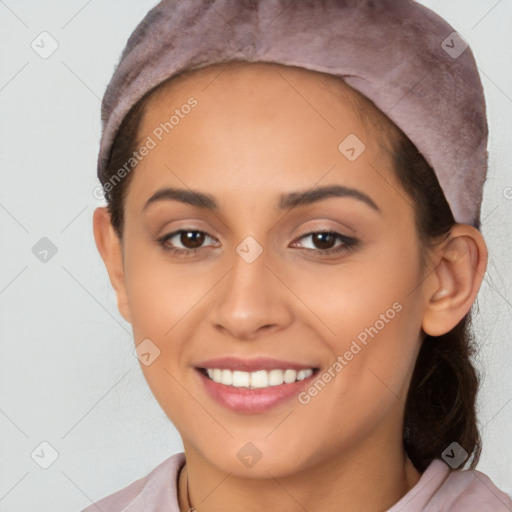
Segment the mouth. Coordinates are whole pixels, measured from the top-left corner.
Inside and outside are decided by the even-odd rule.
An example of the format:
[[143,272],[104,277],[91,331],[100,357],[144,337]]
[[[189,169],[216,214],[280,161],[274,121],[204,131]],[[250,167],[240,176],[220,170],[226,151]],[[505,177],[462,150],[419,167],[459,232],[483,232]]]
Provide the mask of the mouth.
[[[226,363],[195,367],[196,373],[199,377],[208,396],[223,407],[235,412],[249,414],[262,413],[290,400],[297,395],[314,380],[321,368],[297,365],[293,368],[283,368],[275,367],[275,361],[265,368],[254,368],[257,364],[251,363],[251,371],[241,370],[240,367],[247,363],[235,364],[238,368],[228,368]],[[291,364],[285,364],[284,366],[291,366]]]

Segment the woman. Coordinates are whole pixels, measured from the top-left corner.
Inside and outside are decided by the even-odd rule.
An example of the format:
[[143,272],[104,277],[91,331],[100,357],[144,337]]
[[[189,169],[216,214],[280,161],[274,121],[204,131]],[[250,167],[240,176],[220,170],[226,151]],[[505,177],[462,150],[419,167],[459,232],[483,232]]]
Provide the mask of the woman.
[[132,325],[137,354],[150,389],[182,437],[185,452],[169,457],[145,477],[95,504],[103,511],[327,510],[332,511],[511,510],[511,500],[484,474],[475,470],[481,448],[475,410],[478,380],[470,358],[473,351],[470,312],[486,270],[487,250],[479,228],[482,191],[486,170],[487,126],[482,88],[471,52],[462,38],[440,17],[410,0],[296,2],[263,0],[255,2],[163,1],[148,13],[130,38],[103,99],[103,131],[97,170],[108,204],[94,212],[94,235],[117,296],[119,312]]

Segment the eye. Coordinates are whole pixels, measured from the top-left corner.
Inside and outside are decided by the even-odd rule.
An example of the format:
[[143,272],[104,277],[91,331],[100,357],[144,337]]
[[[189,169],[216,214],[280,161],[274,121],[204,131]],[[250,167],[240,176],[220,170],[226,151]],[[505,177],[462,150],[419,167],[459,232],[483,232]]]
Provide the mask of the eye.
[[[332,231],[321,231],[317,232],[311,232],[304,235],[298,240],[306,239],[311,237],[313,247],[306,247],[307,250],[311,250],[329,255],[329,254],[338,253],[342,251],[352,249],[357,245],[358,241],[354,238]],[[334,245],[337,239],[341,242],[338,246]]]
[[[173,254],[192,254],[201,248],[206,238],[214,239],[210,233],[204,231],[192,229],[181,229],[165,235],[156,241],[161,245],[163,249]],[[174,239],[176,243],[180,243],[183,247],[175,247],[173,243],[172,247],[168,243]]]

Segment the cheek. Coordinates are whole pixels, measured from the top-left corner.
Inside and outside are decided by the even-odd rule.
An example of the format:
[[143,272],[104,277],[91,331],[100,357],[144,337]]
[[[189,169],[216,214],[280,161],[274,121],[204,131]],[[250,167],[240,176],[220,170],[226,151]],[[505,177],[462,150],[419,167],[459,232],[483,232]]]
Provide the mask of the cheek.
[[[133,329],[136,336],[134,341],[139,342],[141,338],[154,338],[161,341],[171,338],[176,325],[184,318],[207,291],[207,283],[197,275],[197,267],[186,263],[179,264],[173,263],[167,257],[164,251],[158,247],[150,246],[148,242],[136,241],[126,244],[125,267],[125,279]],[[132,240],[138,239],[133,235]]]
[[133,261],[132,271],[127,271],[127,288],[130,307],[132,328],[135,345],[149,342],[152,354],[148,365],[141,357],[141,370],[152,393],[162,409],[178,430],[185,428],[182,424],[189,425],[191,410],[198,414],[202,413],[191,405],[190,395],[185,391],[182,367],[187,357],[187,349],[188,331],[184,332],[187,322],[187,315],[200,298],[194,290],[194,285],[178,272],[174,275],[166,272],[165,268],[141,262],[137,266]]
[[[418,301],[418,296],[412,293],[419,283],[417,256],[414,253],[414,248],[398,247],[392,243],[379,243],[360,254],[349,255],[346,261],[338,265],[314,265],[297,271],[297,267],[289,271],[286,281],[292,283],[293,290],[311,312],[311,322],[314,318],[326,340],[351,339],[367,328],[379,321],[381,315],[388,311],[386,327],[397,323],[394,318],[408,316],[396,314],[397,308],[406,311]],[[303,318],[307,317],[307,310],[303,308]],[[333,341],[333,348],[343,348],[335,346]]]
[[[395,400],[395,395],[403,394],[410,373],[414,366],[421,329],[421,317],[419,287],[413,292],[414,288],[419,284],[417,256],[413,245],[388,243],[366,253],[364,259],[355,257],[345,265],[319,267],[316,272],[306,273],[294,282],[294,292],[305,301],[311,314],[305,310],[303,318],[309,318],[314,331],[321,334],[321,340],[332,356],[329,366],[339,363],[332,371],[336,376],[329,385],[331,392],[325,395],[326,400],[335,401],[341,399],[359,408],[371,408],[375,401]],[[337,356],[342,356],[341,363]]]

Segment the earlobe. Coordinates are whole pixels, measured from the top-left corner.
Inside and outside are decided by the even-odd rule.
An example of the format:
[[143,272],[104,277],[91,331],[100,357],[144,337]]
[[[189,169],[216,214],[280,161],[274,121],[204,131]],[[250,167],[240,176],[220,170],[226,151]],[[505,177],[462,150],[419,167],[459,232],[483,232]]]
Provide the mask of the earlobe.
[[123,258],[122,243],[112,225],[109,212],[107,207],[99,207],[95,209],[93,216],[93,229],[96,246],[105,265],[112,285],[116,294],[118,309],[120,313],[127,322],[131,322],[129,307],[126,290]]
[[452,330],[468,312],[475,300],[481,285],[487,264],[487,248],[481,233],[474,227],[464,224],[456,224],[452,230],[449,237],[436,252],[437,264],[426,281],[426,301],[423,318],[422,328],[425,333],[432,336],[440,336]]

